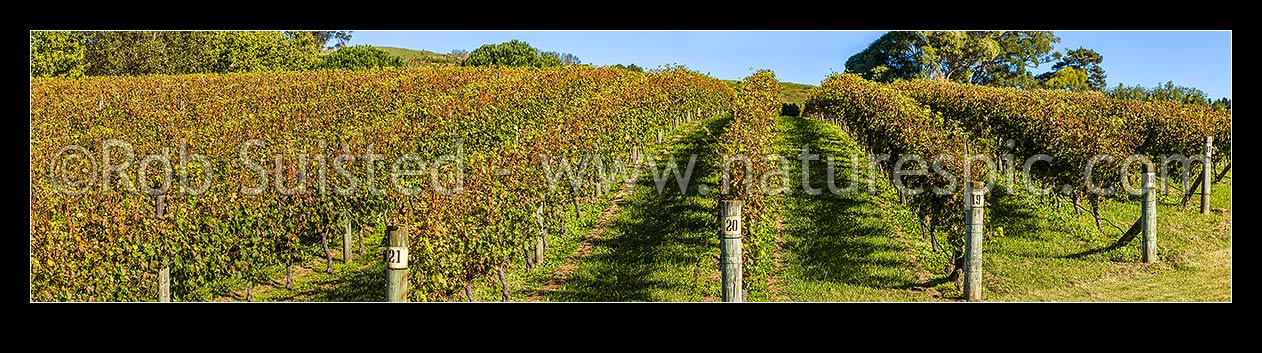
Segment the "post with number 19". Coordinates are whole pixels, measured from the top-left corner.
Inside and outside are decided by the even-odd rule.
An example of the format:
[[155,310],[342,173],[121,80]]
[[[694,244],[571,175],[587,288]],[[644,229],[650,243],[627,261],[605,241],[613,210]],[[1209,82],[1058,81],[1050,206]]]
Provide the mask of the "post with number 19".
[[387,266],[387,301],[392,302],[406,302],[408,262],[408,232],[406,228],[402,228],[395,226],[387,226],[388,238],[388,243],[384,253],[384,258]]
[[722,296],[723,302],[743,302],[742,267],[742,247],[741,214],[742,200],[723,200],[720,205],[720,221]]
[[965,267],[964,272],[965,276],[964,289],[967,301],[977,301],[982,299],[982,250],[984,223],[984,205],[985,183],[974,181],[969,183],[966,189],[966,209],[965,218],[966,228]]

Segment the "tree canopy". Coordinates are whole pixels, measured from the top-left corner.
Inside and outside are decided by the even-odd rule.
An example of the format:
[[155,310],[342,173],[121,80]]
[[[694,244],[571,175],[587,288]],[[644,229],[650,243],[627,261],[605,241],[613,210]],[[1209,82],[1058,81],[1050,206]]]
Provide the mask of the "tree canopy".
[[378,48],[365,45],[358,46],[345,47],[335,50],[324,57],[321,64],[321,68],[344,69],[352,69],[389,67],[400,67],[408,65],[403,59]]
[[554,52],[543,52],[522,41],[514,39],[508,42],[497,44],[486,44],[469,53],[468,58],[464,61],[464,65],[471,66],[504,66],[527,67],[548,67],[575,64],[579,64],[579,59],[570,53],[562,54]]
[[846,63],[846,72],[855,73],[869,80],[888,82],[899,79],[928,78],[938,78],[956,82],[1015,87],[1034,87],[1036,82],[1029,70],[1050,59],[1052,45],[1061,40],[1048,31],[892,31],[884,34],[862,51],[850,57]]
[[1075,68],[1084,72],[1086,79],[1086,86],[1082,89],[1098,90],[1102,90],[1106,88],[1106,75],[1103,69],[1099,65],[1103,60],[1103,56],[1093,50],[1080,47],[1067,51],[1063,54],[1059,52],[1054,53],[1054,58],[1059,61],[1051,67],[1051,71],[1040,75],[1038,80],[1044,80],[1050,78],[1058,72],[1065,68]]
[[82,77],[85,73],[83,35],[77,32],[51,31],[38,31],[30,33],[31,47],[31,75],[35,77]]
[[[1053,52],[1053,46],[1061,40],[1050,31],[891,31],[881,36],[862,51],[850,57],[846,63],[846,72],[857,74],[867,79],[882,82],[913,78],[938,79],[962,83],[1019,88],[1053,88],[1075,90],[1101,90],[1105,88],[1105,74],[1101,64],[1103,56],[1091,49],[1079,48],[1062,52]],[[1049,71],[1036,76],[1030,71],[1048,62],[1056,62]]]
[[79,76],[217,73],[288,70],[303,70],[315,67],[319,62],[320,42],[309,32],[242,31],[113,31],[47,32],[32,32],[32,77],[52,76],[71,77]]
[[1058,70],[1039,75],[1041,87],[1053,89],[1078,90],[1086,90],[1089,86],[1089,80],[1087,72],[1081,69],[1070,66],[1064,67]]
[[634,64],[627,65],[619,64],[614,64],[616,65],[611,65],[611,67],[635,72],[644,72],[643,68],[640,67]]
[[323,46],[327,45],[330,40],[334,41],[333,45],[329,45],[327,49],[343,48],[350,41],[353,31],[311,31],[312,35],[316,42]]
[[1149,89],[1138,85],[1128,87],[1121,84],[1105,91],[1106,95],[1113,98],[1146,101],[1169,101],[1187,104],[1209,106],[1225,110],[1231,110],[1231,100],[1225,97],[1213,101],[1204,92],[1196,88],[1176,85],[1171,80]]

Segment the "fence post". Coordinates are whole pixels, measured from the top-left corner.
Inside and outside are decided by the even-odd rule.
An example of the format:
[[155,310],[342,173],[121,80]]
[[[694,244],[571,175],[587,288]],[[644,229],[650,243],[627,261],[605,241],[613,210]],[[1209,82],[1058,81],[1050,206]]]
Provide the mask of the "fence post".
[[1203,165],[1201,205],[1201,213],[1207,215],[1210,213],[1210,200],[1213,171],[1212,165],[1213,145],[1213,136],[1206,136],[1204,147],[1204,155],[1205,157]]
[[395,226],[390,226],[387,228],[388,236],[388,245],[384,255],[387,266],[387,301],[392,302],[403,302],[407,301],[406,293],[407,289],[408,255],[408,232],[406,228],[402,228]]
[[1141,242],[1143,263],[1154,263],[1157,261],[1156,234],[1156,210],[1155,165],[1147,162],[1144,166],[1143,176],[1142,203],[1142,244]]
[[542,236],[537,236],[536,238],[534,250],[535,251],[534,258],[536,264],[542,263],[544,256],[545,249],[544,245],[544,240]]
[[352,224],[349,215],[344,214],[342,220],[344,224],[343,248],[343,257],[344,263],[351,263],[353,259],[352,254]]
[[982,253],[984,200],[985,184],[977,181],[971,181],[967,190],[965,202],[967,210],[965,216],[966,227],[965,270],[965,279],[964,288],[967,300],[971,301],[980,300],[982,292]]
[[720,206],[721,266],[722,288],[722,301],[727,302],[743,302],[742,267],[742,249],[741,212],[742,200],[723,200]]
[[159,302],[170,302],[170,292],[169,267],[163,267],[159,272]]
[[[159,271],[158,278],[159,281],[158,302],[170,302],[170,269],[164,245],[163,250],[162,267]],[[166,207],[164,194],[159,194],[154,197],[155,214],[160,220],[165,218],[165,213]]]

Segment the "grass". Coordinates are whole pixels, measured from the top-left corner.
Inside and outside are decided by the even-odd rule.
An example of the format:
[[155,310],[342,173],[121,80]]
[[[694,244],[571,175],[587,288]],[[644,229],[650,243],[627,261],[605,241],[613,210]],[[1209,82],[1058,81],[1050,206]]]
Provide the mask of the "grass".
[[664,193],[658,194],[650,173],[643,174],[620,212],[616,216],[600,239],[591,242],[592,248],[558,289],[545,299],[551,301],[710,301],[720,292],[718,273],[718,240],[714,235],[713,215],[714,199],[698,194],[698,183],[717,184],[717,159],[705,157],[710,154],[714,140],[730,119],[710,119],[702,122],[701,128],[683,137],[674,147],[671,153],[678,162],[686,163],[691,153],[699,155],[694,175],[704,176],[693,181],[685,194],[667,187]]
[[922,289],[928,278],[922,279],[920,265],[913,246],[929,246],[908,234],[920,234],[898,220],[908,217],[890,204],[898,201],[889,185],[879,185],[876,194],[865,193],[867,186],[862,181],[869,177],[863,163],[857,172],[860,177],[857,192],[834,194],[828,190],[826,159],[829,154],[836,156],[835,186],[842,189],[852,184],[847,179],[851,169],[848,156],[858,151],[857,145],[839,129],[825,123],[798,117],[780,117],[778,122],[785,133],[780,151],[794,159],[803,144],[810,145],[810,153],[822,155],[820,160],[810,162],[810,187],[821,190],[821,194],[809,195],[801,186],[801,162],[794,162],[792,193],[785,196],[783,247],[784,268],[778,275],[783,299],[791,301],[916,301],[931,300],[933,293]]
[[787,82],[780,82],[780,101],[788,103],[791,102],[796,102],[800,106],[805,102],[807,93],[817,86],[811,85]]
[[[796,102],[800,106],[805,102],[806,96],[810,89],[817,87],[817,86],[812,85],[788,82],[779,82],[780,89],[779,96],[779,102],[786,103],[791,103]],[[736,88],[740,81],[738,80],[723,80],[729,87]]]
[[[558,272],[577,272],[592,258],[578,254],[585,238],[598,236],[606,240],[619,226],[627,221],[625,212],[632,212],[642,206],[636,202],[644,202],[647,196],[638,194],[644,186],[654,186],[647,172],[642,174],[636,185],[622,202],[620,209],[624,212],[612,213],[616,189],[599,198],[593,203],[580,203],[581,216],[576,218],[572,212],[566,212],[562,220],[569,231],[567,235],[550,235],[550,244],[544,260],[529,270],[523,261],[516,261],[504,270],[509,289],[509,301],[579,301],[584,298],[588,301],[602,301],[601,296],[596,290],[586,291],[576,291],[580,281],[572,276],[563,281],[558,278]],[[475,301],[498,301],[502,299],[501,284],[493,273],[478,278],[470,285]],[[588,244],[592,250],[588,256],[600,253],[608,243],[593,241]],[[665,137],[686,133],[696,122],[667,132]],[[466,297],[462,294],[452,296],[451,301],[468,301]],[[652,148],[660,148],[666,146],[672,142],[668,140]],[[713,124],[716,119],[709,119],[700,124]],[[687,158],[677,156],[675,160],[686,162]],[[686,141],[687,136],[678,136]],[[656,217],[664,220],[670,217]],[[601,235],[591,235],[596,231]],[[700,173],[699,169],[693,173]],[[630,278],[624,275],[623,279]]]
[[[1009,301],[1231,301],[1231,232],[1230,227],[1231,185],[1229,179],[1216,185],[1211,197],[1211,215],[1200,215],[1197,199],[1184,208],[1175,197],[1160,197],[1157,208],[1157,238],[1159,263],[1142,265],[1138,239],[1121,248],[1105,251],[1122,233],[1106,225],[1106,235],[1099,234],[1090,215],[1078,216],[1066,205],[1058,213],[1053,206],[1038,203],[1033,197],[1022,195],[1001,196],[993,212],[1000,217],[1005,212],[1027,211],[1021,221],[1000,219],[995,225],[1024,225],[1016,231],[1005,230],[1005,235],[987,242],[985,269],[994,275],[986,284],[988,300]],[[1137,201],[1121,202],[1109,199],[1101,207],[1101,215],[1126,227],[1138,217],[1141,208]]]
[[[1102,235],[1090,215],[1074,213],[1072,206],[1041,201],[1037,197],[998,190],[988,195],[983,271],[984,301],[1230,301],[1230,221],[1231,187],[1229,178],[1211,193],[1212,214],[1201,216],[1196,200],[1185,207],[1177,205],[1178,197],[1161,197],[1158,208],[1158,242],[1160,263],[1149,265],[1140,263],[1138,240],[1118,249],[1108,249],[1122,233],[1106,225]],[[778,275],[786,301],[915,301],[960,300],[960,293],[945,277],[946,254],[932,252],[919,233],[915,220],[900,203],[887,182],[878,178],[876,194],[807,195],[798,188],[786,198],[784,268]],[[782,117],[780,123],[786,127],[784,152],[796,155],[799,145],[810,142],[813,153],[843,155],[856,149],[853,142],[838,127],[801,118]],[[1101,205],[1101,215],[1125,228],[1139,216],[1138,201],[1109,199]],[[823,188],[823,163],[813,161],[812,187]],[[839,162],[838,172],[844,174],[846,162]]]
[[643,173],[617,213],[604,228],[599,238],[590,239],[590,252],[576,261],[572,272],[553,290],[540,299],[547,301],[713,301],[720,291],[718,272],[718,240],[715,236],[713,220],[714,201],[712,197],[698,194],[698,182],[713,186],[718,182],[717,159],[707,157],[717,136],[730,119],[708,119],[701,122],[698,129],[682,137],[671,153],[684,168],[691,153],[699,154],[693,174],[704,177],[693,179],[685,193],[670,189],[671,181],[663,194],[658,194],[650,173]]
[[453,55],[436,53],[424,50],[418,50],[384,46],[373,46],[390,54],[401,58],[406,62],[413,66],[428,65],[453,65],[458,64],[461,60]]

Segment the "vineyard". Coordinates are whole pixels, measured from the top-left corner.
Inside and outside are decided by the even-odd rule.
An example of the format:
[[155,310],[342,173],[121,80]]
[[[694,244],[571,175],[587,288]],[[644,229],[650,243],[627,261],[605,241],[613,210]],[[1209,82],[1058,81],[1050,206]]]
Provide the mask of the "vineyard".
[[[406,301],[497,300],[586,301],[712,301],[719,295],[718,207],[723,201],[741,200],[745,301],[960,300],[968,243],[964,208],[970,180],[986,183],[986,243],[997,250],[980,282],[999,300],[1080,300],[1083,295],[1054,283],[1101,281],[1139,271],[1162,277],[1192,268],[1207,254],[1230,253],[1230,213],[1198,214],[1183,207],[1196,189],[1186,173],[1174,179],[1180,163],[1161,163],[1167,155],[1193,156],[1203,153],[1207,136],[1213,139],[1213,176],[1213,209],[1230,211],[1231,115],[1208,107],[1114,99],[1095,93],[1013,89],[920,80],[877,83],[849,74],[834,74],[808,92],[799,117],[781,115],[781,83],[767,70],[733,84],[678,67],[643,73],[607,68],[566,66],[554,68],[415,67],[360,70],[31,80],[31,301],[153,301],[159,298],[159,272],[168,267],[172,301],[205,301],[234,294],[206,292],[229,283],[254,288],[284,276],[281,293],[306,280],[294,268],[308,268],[336,281],[334,252],[366,258],[356,276],[382,278],[379,251],[393,229],[407,229]],[[1158,232],[1171,235],[1162,252],[1174,268],[1133,269],[1138,252],[1127,244],[1139,233],[1139,201],[1125,190],[1139,180],[1141,164],[1126,157],[1139,155],[1162,166],[1162,193],[1181,185],[1178,195],[1160,200]],[[833,171],[855,172],[856,192],[802,193],[807,184],[833,186]],[[806,149],[829,156],[807,163],[795,160]],[[1017,180],[1026,180],[1047,193],[1029,194]],[[1021,162],[1038,154],[1054,158],[1033,165]],[[1218,289],[1230,276],[1205,280]],[[374,296],[325,300],[382,300]],[[839,160],[862,155],[857,164]]]
[[[360,73],[334,72],[87,79],[79,81],[36,80],[32,94],[32,220],[32,272],[33,300],[130,301],[157,297],[155,286],[147,285],[163,262],[170,264],[175,298],[209,282],[232,276],[260,278],[268,265],[294,262],[300,245],[325,240],[345,218],[381,230],[385,222],[413,228],[413,299],[419,300],[459,289],[469,277],[484,274],[513,259],[539,235],[534,217],[551,219],[597,189],[549,188],[526,180],[543,180],[541,164],[531,159],[539,153],[570,157],[585,152],[612,158],[654,142],[654,131],[666,130],[681,115],[713,114],[728,105],[733,94],[718,81],[681,69],[646,75],[608,69],[411,69]],[[176,175],[191,175],[186,185],[172,185],[172,191],[209,184],[198,196],[175,191],[166,195],[166,217],[154,217],[153,198],[144,192],[90,192],[71,196],[54,190],[49,162],[62,146],[76,144],[101,157],[100,141],[124,137],[139,154],[169,152]],[[300,189],[296,176],[328,168],[309,156],[370,149],[384,161],[412,153],[417,164],[451,153],[464,154],[463,185],[437,185],[448,188],[463,187],[463,192],[446,195],[428,190],[410,196],[384,186],[380,195],[362,190],[391,183],[385,173],[370,174],[366,163],[345,163],[345,171],[357,177],[361,190],[343,195],[332,191],[351,179],[331,177],[328,189],[284,194],[270,190],[253,195],[237,192],[239,187],[262,188],[257,180],[272,180],[282,190]],[[276,156],[280,168],[262,168],[263,178],[236,162],[239,144],[258,138],[257,156]],[[159,179],[159,169],[152,175],[133,177],[136,189],[151,188],[143,178]],[[428,183],[428,177],[399,180],[408,188]],[[206,183],[201,164],[214,165],[213,183]],[[202,158],[179,159],[180,143],[186,143],[187,154]],[[262,157],[258,164],[270,167],[273,162]],[[496,175],[497,169],[510,171],[507,177]]]

